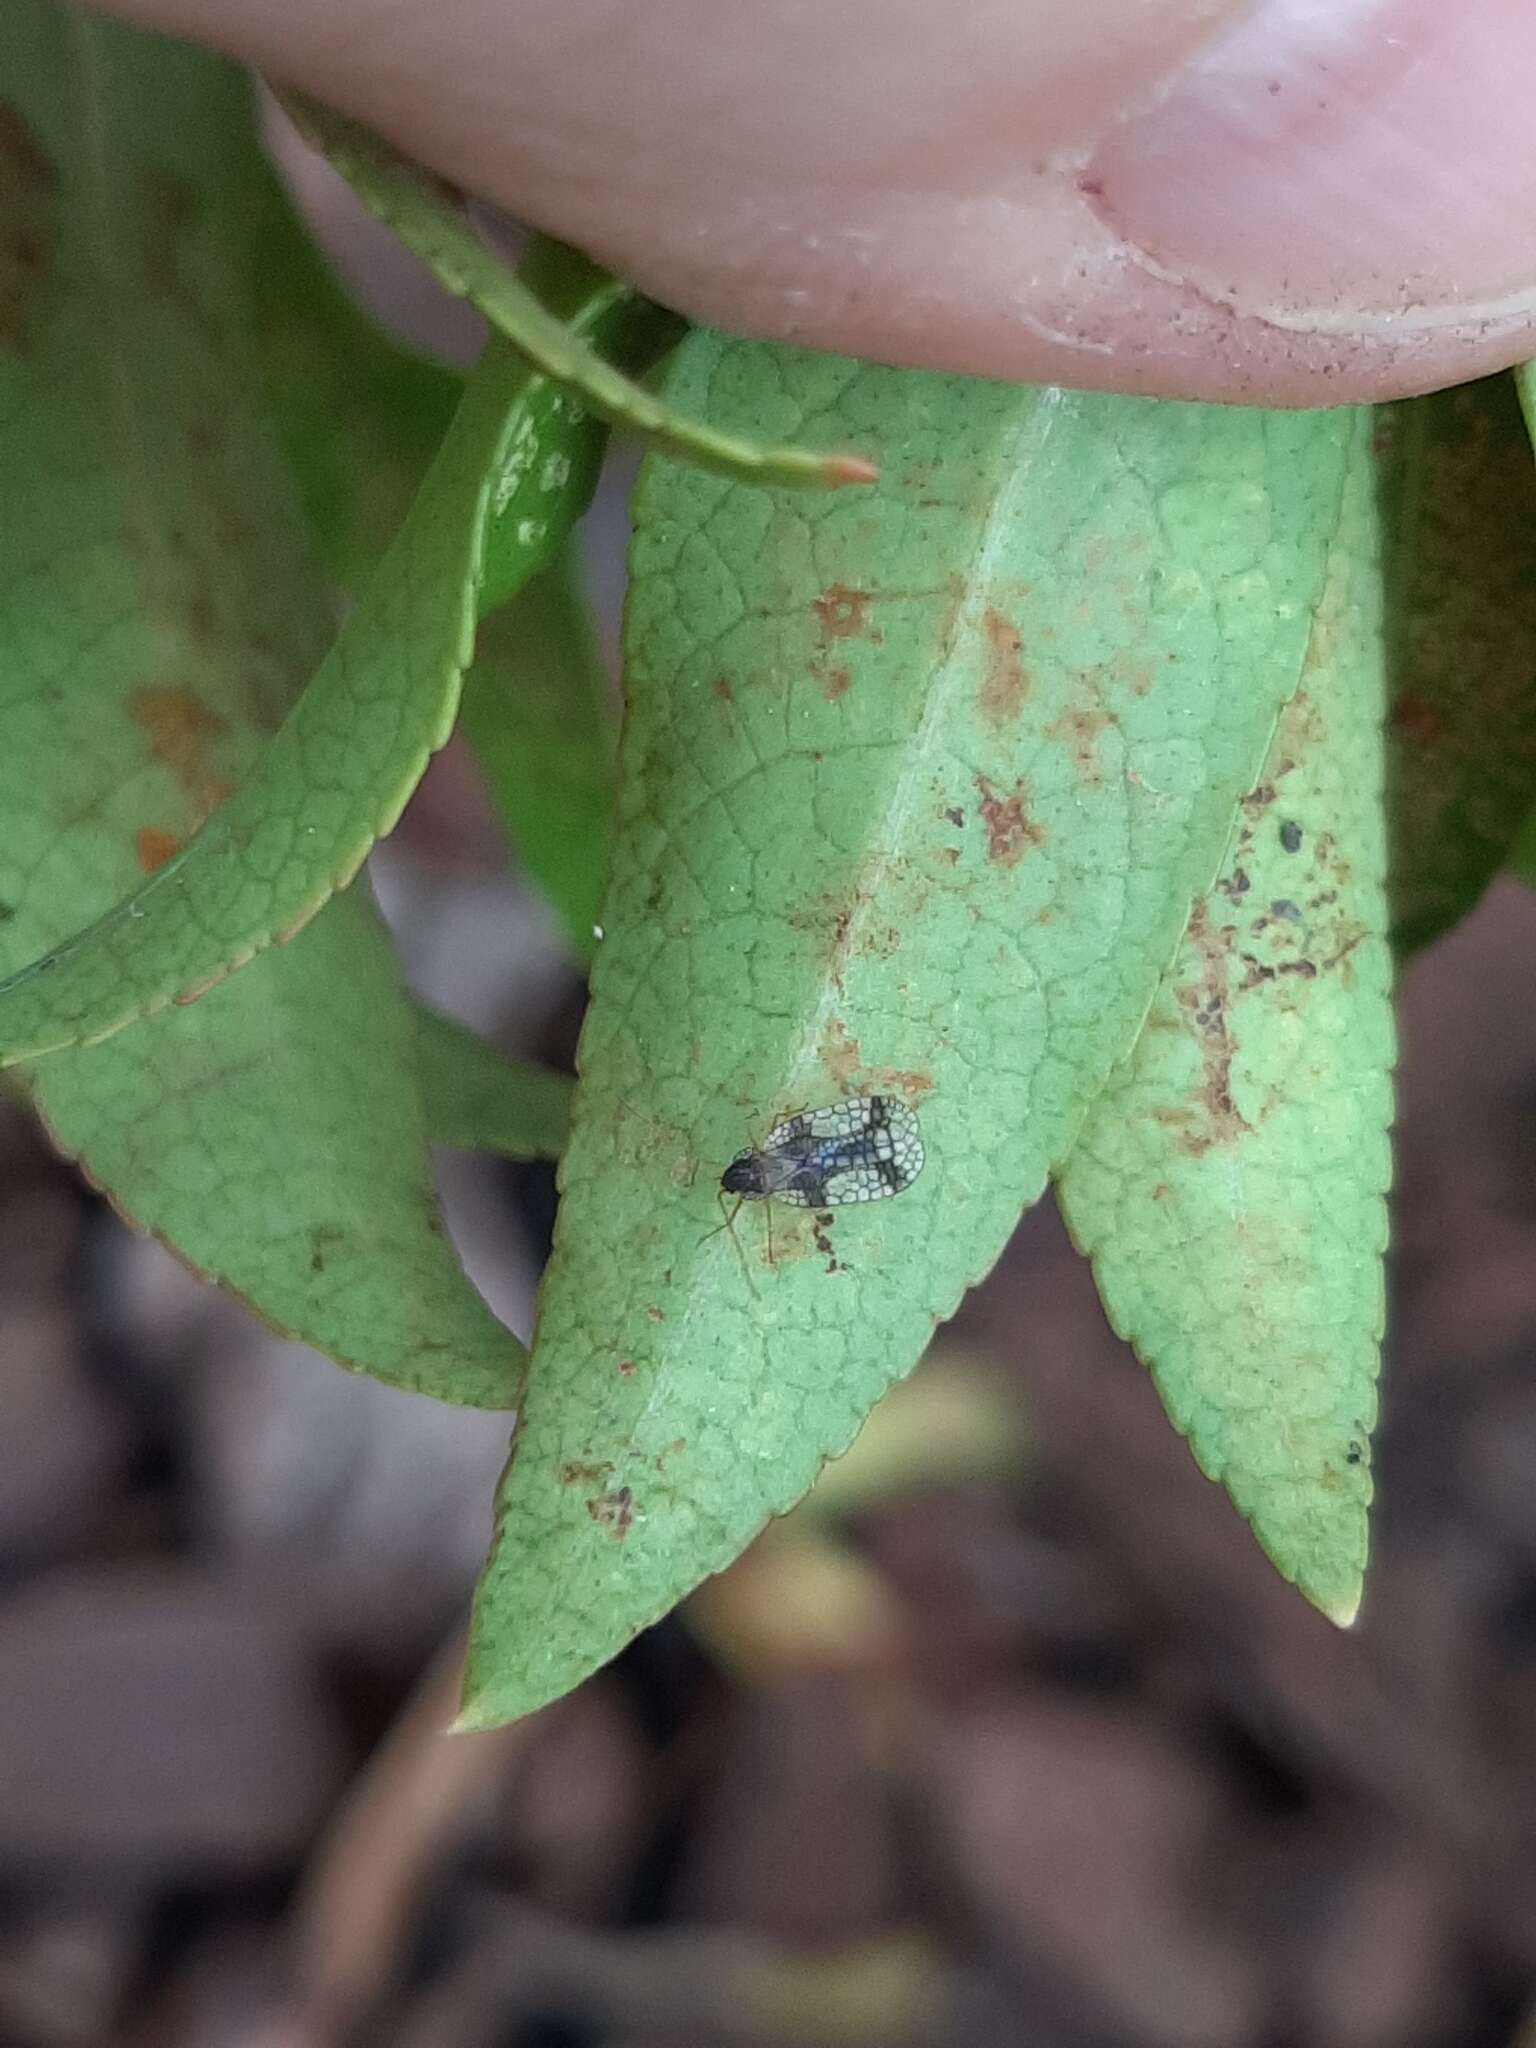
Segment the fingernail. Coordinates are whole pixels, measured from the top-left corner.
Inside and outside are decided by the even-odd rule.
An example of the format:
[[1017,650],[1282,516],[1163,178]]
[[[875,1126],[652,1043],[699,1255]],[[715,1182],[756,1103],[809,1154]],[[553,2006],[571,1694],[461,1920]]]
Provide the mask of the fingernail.
[[1536,279],[1536,134],[1526,84],[1536,73],[1536,11],[1527,0],[1263,0],[1199,54],[1153,105],[1115,129],[1095,151],[1081,181],[1093,207],[1148,266],[1242,312],[1311,327],[1446,308],[1501,307]]

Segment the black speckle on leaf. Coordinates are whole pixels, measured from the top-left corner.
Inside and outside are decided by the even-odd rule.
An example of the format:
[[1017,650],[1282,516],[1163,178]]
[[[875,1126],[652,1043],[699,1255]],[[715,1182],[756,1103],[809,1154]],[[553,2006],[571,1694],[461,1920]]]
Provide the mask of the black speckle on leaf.
[[1302,843],[1302,829],[1295,821],[1287,820],[1282,822],[1279,828],[1280,843],[1286,852],[1293,853],[1298,851]]

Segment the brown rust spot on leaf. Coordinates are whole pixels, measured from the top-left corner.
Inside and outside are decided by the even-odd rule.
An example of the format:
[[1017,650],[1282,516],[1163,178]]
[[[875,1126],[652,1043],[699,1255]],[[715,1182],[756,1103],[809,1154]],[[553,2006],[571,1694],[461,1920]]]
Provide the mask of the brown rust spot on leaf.
[[204,816],[229,794],[229,784],[217,773],[208,757],[209,744],[226,730],[226,722],[192,691],[176,686],[145,686],[132,691],[126,706],[127,716],[148,735],[152,757],[170,770],[193,807]]
[[979,700],[981,714],[996,731],[1016,721],[1030,690],[1030,677],[1021,660],[1021,636],[1009,620],[990,606],[984,613],[982,622],[987,644],[984,675]]
[[1413,693],[1400,696],[1391,709],[1388,722],[1391,731],[1406,742],[1425,748],[1434,747],[1441,738],[1443,723],[1439,709],[1424,697]]
[[813,1219],[812,1229],[813,1241],[816,1251],[827,1259],[826,1271],[829,1275],[848,1270],[845,1264],[837,1260],[830,1233],[835,1221],[831,1213],[816,1215]]
[[822,1060],[833,1083],[841,1089],[850,1090],[861,1069],[862,1055],[859,1041],[849,1034],[843,1019],[834,1016],[826,1029],[821,1048]]
[[145,174],[145,181],[150,209],[158,223],[169,233],[180,234],[196,219],[201,207],[200,196],[194,184],[179,173],[164,166],[154,166]]
[[151,165],[141,173],[143,202],[140,218],[143,281],[151,297],[174,303],[178,313],[204,340],[215,340],[218,332],[199,291],[186,281],[181,270],[181,246],[201,211],[202,201],[197,189],[187,178],[163,165]]
[[836,583],[815,597],[812,602],[824,642],[859,636],[869,630],[872,592]]
[[1102,781],[1103,775],[1098,746],[1099,737],[1114,722],[1110,714],[1097,704],[1070,704],[1045,731],[1045,736],[1064,744],[1070,753],[1077,778],[1082,784],[1095,785]]
[[895,1094],[907,1099],[918,1098],[933,1090],[935,1082],[927,1070],[881,1067],[865,1069],[865,1085],[868,1091]]
[[[1320,975],[1340,971],[1347,986],[1353,973],[1351,962],[1354,954],[1370,935],[1366,927],[1355,921],[1345,921],[1335,926],[1336,945],[1323,958],[1315,958],[1310,950],[1291,957],[1271,962],[1260,961],[1254,954],[1243,953],[1244,977],[1236,992],[1242,994],[1264,983],[1274,982],[1283,977],[1292,977],[1303,982],[1314,980]],[[1311,945],[1309,933],[1302,942]]]
[[211,522],[214,535],[222,547],[231,552],[237,552],[251,545],[256,540],[256,530],[246,513],[233,501],[221,499],[214,502]]
[[723,674],[716,674],[711,681],[711,693],[717,701],[730,706],[734,701],[734,693],[729,679]]
[[28,122],[18,109],[10,103],[0,103],[0,172],[11,192],[20,186],[36,189],[55,187],[57,174],[53,163]]
[[144,827],[136,834],[135,849],[139,866],[147,874],[154,874],[180,851],[184,843],[182,837],[173,831],[157,827]]
[[1233,936],[1231,927],[1213,928],[1206,905],[1197,901],[1190,918],[1186,937],[1200,954],[1201,972],[1198,982],[1179,989],[1178,1000],[1196,1034],[1201,1060],[1201,1079],[1192,1113],[1174,1113],[1184,1126],[1179,1143],[1192,1156],[1200,1156],[1218,1144],[1229,1143],[1251,1129],[1238,1110],[1231,1094],[1231,1078],[1235,1049],[1228,1016],[1230,947]]
[[982,816],[988,839],[988,857],[1001,866],[1011,867],[1017,864],[1029,847],[1044,844],[1044,829],[1029,820],[1025,808],[1026,785],[1021,781],[1008,796],[1000,796],[986,776],[977,776],[977,782]]
[[812,673],[819,687],[829,702],[836,702],[847,693],[853,683],[853,673],[847,665],[812,664]]
[[193,593],[186,605],[186,621],[189,634],[195,644],[207,650],[217,644],[219,637],[217,614],[212,600],[207,591],[200,588]]
[[562,1463],[560,1470],[561,1483],[567,1485],[599,1485],[615,1470],[612,1461],[587,1462],[576,1460],[569,1460]]
[[14,106],[0,103],[0,346],[21,353],[30,341],[30,315],[51,260],[55,236],[56,170],[31,127]]
[[1122,654],[1117,656],[1114,665],[1117,683],[1136,697],[1146,697],[1154,686],[1156,672],[1153,664],[1149,659]]
[[[861,884],[849,895],[828,891],[787,914],[789,923],[820,941],[826,979],[841,993],[845,968],[851,956],[894,952],[900,944],[900,934],[892,926],[873,927],[867,915],[871,901]],[[894,862],[891,872],[894,876],[904,865]]]
[[595,1523],[606,1528],[614,1540],[622,1542],[627,1536],[634,1520],[633,1496],[630,1488],[625,1486],[589,1499],[586,1504],[588,1513]]

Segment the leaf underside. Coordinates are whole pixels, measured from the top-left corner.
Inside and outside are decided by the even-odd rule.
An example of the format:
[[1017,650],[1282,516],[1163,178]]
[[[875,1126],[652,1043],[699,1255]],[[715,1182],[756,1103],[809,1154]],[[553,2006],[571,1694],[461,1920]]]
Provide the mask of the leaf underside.
[[1244,802],[1220,877],[1200,901],[1131,1056],[1110,1078],[1060,1176],[1061,1206],[1077,1243],[1090,1254],[1109,1318],[1149,1364],[1169,1414],[1207,1475],[1222,1482],[1279,1569],[1334,1620],[1351,1621],[1359,1603],[1366,1554],[1375,1381],[1382,1328],[1393,1044],[1381,809],[1384,677],[1378,538],[1366,415],[1360,415],[1356,457],[1303,680],[1283,715],[1257,785]]
[[[472,645],[476,590],[490,486],[508,452],[524,375],[507,355],[492,352],[482,361],[400,534],[306,689],[240,781],[211,773],[199,787],[207,817],[191,839],[164,845],[149,877],[95,922],[0,986],[0,1059],[9,1061],[103,1038],[137,1018],[201,995],[257,953],[297,932],[355,874],[373,843],[394,823],[431,753],[449,734]],[[194,751],[205,736],[197,721],[227,717],[188,702],[185,694],[151,697],[141,714],[153,745]],[[214,537],[215,578],[230,558]]]
[[1394,942],[1404,954],[1428,943],[1463,917],[1510,854],[1513,840],[1536,808],[1536,560],[1529,539],[1536,526],[1536,466],[1513,379],[1505,375],[1381,408],[1377,414],[1378,486],[1384,525],[1383,567],[1390,712],[1387,760],[1387,804]]
[[[869,446],[883,472],[879,491],[819,499],[757,491],[652,463],[637,494],[618,837],[528,1405],[499,1505],[497,1542],[478,1599],[465,1713],[472,1726],[524,1712],[575,1683],[799,1497],[1000,1250],[1141,1022],[1194,899],[1216,873],[1237,801],[1255,783],[1278,711],[1300,676],[1335,521],[1352,423],[1335,415],[1274,415],[1015,389],[876,368],[698,333],[678,353],[669,396],[747,433]],[[716,1181],[726,1160],[791,1112],[877,1091],[918,1107],[929,1163],[907,1194],[835,1213],[750,1207],[721,1232]]]
[[[580,329],[553,310],[483,244],[460,204],[435,175],[404,157],[379,135],[299,92],[279,92],[279,98],[301,130],[349,182],[365,206],[390,227],[450,293],[467,299],[522,358],[586,410],[676,458],[751,483],[775,483],[788,487],[831,488],[873,481],[872,469],[862,457],[773,446],[719,429],[719,423],[691,417],[634,380]],[[610,279],[611,293],[639,305],[638,294]]]
[[[16,262],[0,289],[0,625],[7,650],[0,699],[0,968],[19,967],[178,853],[211,810],[251,771],[332,632],[329,597],[258,399],[247,230],[266,188],[244,79],[209,56],[28,0],[0,14],[0,70],[12,99],[0,112],[0,244]],[[506,1407],[516,1398],[520,1350],[471,1291],[441,1230],[418,1085],[414,1020],[371,902],[356,888],[331,905],[294,947],[267,955],[194,1009],[172,1009],[93,1049],[57,1052],[31,1070],[37,1103],[56,1137],[126,1214],[289,1333],[394,1383],[454,1400]]]

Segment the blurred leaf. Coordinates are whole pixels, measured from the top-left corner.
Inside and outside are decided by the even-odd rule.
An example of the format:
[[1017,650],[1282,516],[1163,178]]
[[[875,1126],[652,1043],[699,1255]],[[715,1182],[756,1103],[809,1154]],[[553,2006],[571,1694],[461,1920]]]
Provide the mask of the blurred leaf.
[[1429,942],[1467,913],[1510,853],[1511,842],[1536,803],[1536,469],[1512,378],[1500,376],[1380,408],[1378,429],[1391,709],[1387,777],[1394,941],[1406,953]]
[[514,444],[527,377],[507,353],[493,346],[477,371],[405,524],[309,687],[237,792],[219,805],[189,844],[169,854],[147,881],[92,925],[0,986],[0,1058],[7,1062],[73,1043],[91,1043],[168,1003],[190,1001],[275,941],[291,937],[355,873],[375,840],[391,828],[430,756],[451,731],[471,642],[488,492]]
[[[399,346],[353,302],[299,217],[279,180],[269,172],[257,260],[262,318],[257,332],[269,405],[312,521],[339,581],[352,590],[365,583],[395,535],[463,394],[463,379]],[[476,602],[482,615],[498,608],[559,551],[592,496],[608,430],[544,376],[530,376],[524,382],[515,432],[495,481]],[[647,366],[676,338],[680,325],[557,244],[534,237],[525,260],[524,280],[561,319],[635,367]]]
[[414,1023],[388,941],[360,884],[337,900],[284,952],[266,956],[194,1008],[139,1022],[98,1048],[54,1054],[35,1069],[37,1105],[61,1149],[81,1161],[128,1221],[155,1234],[200,1270],[244,1299],[273,1326],[386,1383],[460,1404],[503,1409],[517,1404],[523,1352],[469,1287],[446,1237],[433,1184],[416,1062]]
[[[485,547],[474,663],[466,676],[460,719],[479,758],[504,828],[524,868],[560,914],[579,958],[590,958],[611,829],[617,720],[567,543],[597,481],[609,429],[546,379],[532,377],[525,388],[517,437],[498,480]],[[270,402],[311,518],[342,581],[353,587],[370,572],[397,528],[457,396],[457,380],[397,348],[346,297],[274,179],[271,189],[259,271],[266,317],[261,333]],[[643,366],[676,336],[678,323],[617,286],[552,243],[535,242],[526,271],[539,293],[627,365]]]
[[558,1158],[568,1136],[572,1083],[563,1075],[509,1058],[474,1032],[422,1005],[417,1012],[418,1041],[428,1129],[435,1142],[462,1149],[493,1151],[514,1159]]
[[574,564],[567,553],[533,580],[511,606],[481,621],[475,664],[466,687],[460,721],[476,754],[499,815],[524,867],[558,911],[579,958],[590,959],[606,873],[613,814],[617,725],[612,693],[595,645],[587,604],[577,584]]
[[1110,1319],[1150,1366],[1168,1412],[1207,1475],[1222,1482],[1277,1567],[1334,1620],[1348,1623],[1359,1603],[1366,1553],[1375,1383],[1382,1326],[1393,1046],[1381,804],[1384,692],[1382,606],[1368,416],[1360,414],[1354,470],[1301,685],[1282,716],[1259,783],[1245,802],[1221,875],[1198,907],[1129,1060],[1117,1070],[1094,1106],[1060,1177],[1061,1206],[1075,1238],[1090,1255]]
[[[730,434],[682,413],[624,375],[486,248],[441,179],[405,158],[375,133],[298,92],[283,92],[279,98],[296,123],[350,183],[368,209],[388,224],[449,291],[471,302],[518,353],[592,413],[682,460],[743,481],[785,487],[834,487],[874,480],[869,464],[860,457],[762,445],[757,439]],[[611,280],[615,292],[638,303],[639,295]],[[574,251],[565,251],[567,262],[591,269]]]
[[[482,620],[519,592],[565,549],[571,529],[586,510],[597,481],[608,440],[607,422],[582,406],[557,380],[539,371],[528,376],[521,419],[493,494],[479,602]],[[533,237],[523,258],[519,288],[532,291],[565,332],[605,351],[623,369],[636,372],[650,368],[680,336],[678,318],[640,298],[573,251],[544,237]]]
[[[244,784],[212,814],[192,843],[171,853],[143,886],[63,944],[0,984],[0,1064],[101,1038],[168,1003],[191,1001],[272,943],[287,940],[355,873],[373,843],[393,826],[431,754],[452,730],[484,581],[503,597],[550,559],[585,504],[598,465],[590,420],[493,342],[468,386],[449,431],[399,533],[307,690]],[[615,332],[623,347],[647,348],[655,338],[649,318],[597,272],[552,245],[539,244],[530,260],[576,331]]]
[[281,444],[333,573],[346,589],[359,589],[393,539],[462,395],[462,378],[396,344],[350,297],[312,237],[279,177],[268,168],[260,181],[261,217],[254,253],[257,312],[256,341],[269,406]]
[[784,1522],[785,1529],[850,1516],[906,1494],[1015,1480],[1029,1463],[1029,1440],[1024,1403],[995,1361],[966,1353],[946,1334],[937,1338],[912,1378],[893,1385],[845,1455],[826,1464],[813,1487]]
[[[677,355],[671,397],[764,436],[847,439],[875,450],[886,478],[878,493],[816,498],[750,491],[669,464],[648,464],[637,498],[619,828],[528,1405],[499,1502],[498,1540],[478,1598],[465,1719],[477,1726],[527,1711],[578,1681],[800,1496],[998,1253],[1140,1024],[1300,672],[1338,503],[1351,424],[1347,417],[1172,406],[895,372],[698,334]],[[716,1180],[728,1159],[787,1112],[880,1090],[920,1105],[929,1162],[910,1193],[819,1219],[802,1209],[749,1210],[721,1233]]]
[[1536,887],[1536,811],[1533,811],[1510,851],[1509,864],[1514,873],[1532,887]]
[[[329,601],[257,398],[248,230],[264,180],[244,78],[208,55],[26,0],[0,12],[0,69],[11,101],[0,113],[0,243],[9,265],[0,276],[0,590],[7,654],[0,723],[0,965],[26,959],[174,853],[251,766],[331,632]],[[416,1083],[414,1023],[368,896],[353,889],[290,949],[269,954],[195,1008],[170,1011],[94,1049],[56,1054],[34,1071],[36,1101],[55,1134],[123,1212],[287,1332],[398,1385],[490,1406],[515,1400],[520,1351],[471,1290],[442,1234]]]

